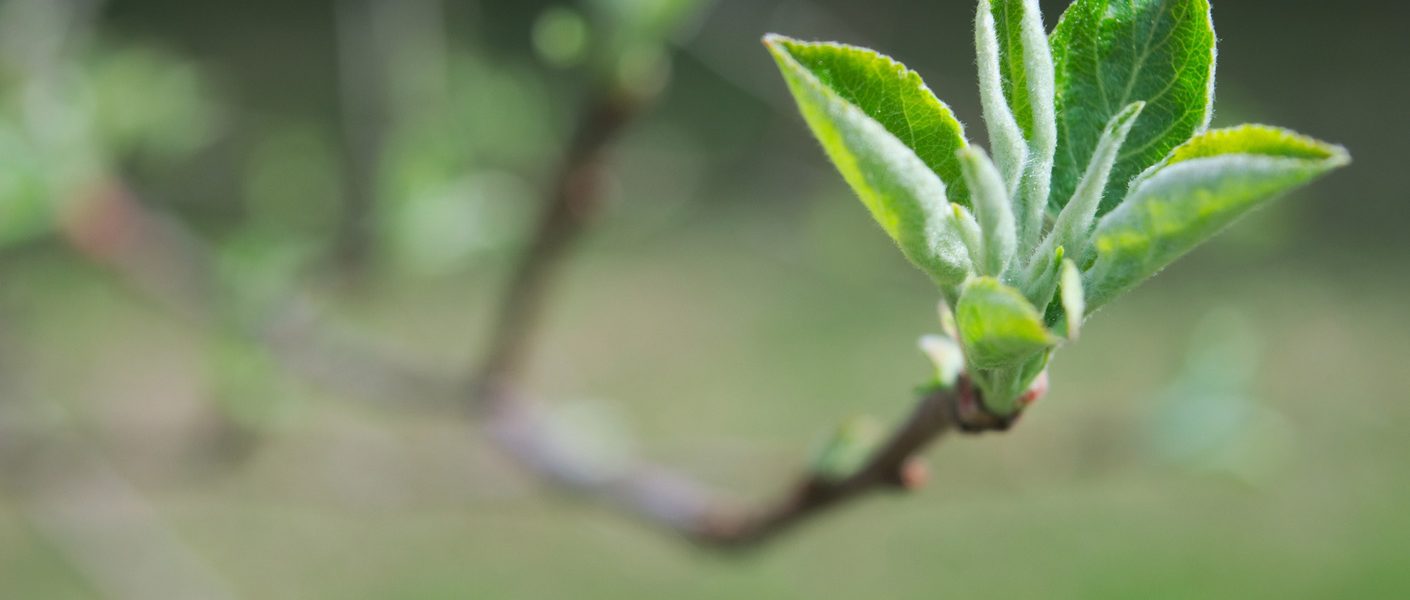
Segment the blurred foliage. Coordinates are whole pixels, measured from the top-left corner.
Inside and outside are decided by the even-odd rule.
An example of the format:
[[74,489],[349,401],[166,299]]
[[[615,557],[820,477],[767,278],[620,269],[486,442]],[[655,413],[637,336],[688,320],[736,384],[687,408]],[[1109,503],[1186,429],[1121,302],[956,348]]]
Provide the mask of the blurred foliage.
[[1150,447],[1160,459],[1196,470],[1228,474],[1256,484],[1267,482],[1287,460],[1296,433],[1290,429],[1288,419],[1262,399],[1257,390],[1262,338],[1246,317],[1230,309],[1212,311],[1194,331],[1187,357],[1173,381],[1155,397],[1156,407],[1147,426]]
[[95,43],[85,35],[83,18],[77,4],[36,0],[9,0],[0,6],[0,92],[0,158],[7,166],[0,175],[0,245],[27,242],[53,233],[65,214],[85,199],[85,192],[126,163],[136,162],[163,163],[185,157],[211,139],[216,117],[207,85],[192,63],[172,53],[141,45]]

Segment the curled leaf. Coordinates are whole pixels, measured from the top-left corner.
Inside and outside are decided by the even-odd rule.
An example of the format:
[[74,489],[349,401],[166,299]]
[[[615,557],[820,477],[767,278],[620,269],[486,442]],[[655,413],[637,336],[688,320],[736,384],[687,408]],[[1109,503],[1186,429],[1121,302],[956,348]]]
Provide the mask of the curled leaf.
[[971,280],[965,285],[957,307],[956,317],[966,357],[971,365],[983,369],[994,369],[1018,365],[1056,345],[1057,340],[1044,325],[1040,312],[1017,290],[991,277],[979,277]]

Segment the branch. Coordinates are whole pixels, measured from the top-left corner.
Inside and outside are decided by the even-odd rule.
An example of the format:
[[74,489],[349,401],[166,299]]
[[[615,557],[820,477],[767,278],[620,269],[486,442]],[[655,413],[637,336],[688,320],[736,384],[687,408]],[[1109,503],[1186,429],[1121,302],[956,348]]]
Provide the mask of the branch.
[[929,391],[861,469],[839,481],[806,472],[781,498],[756,510],[732,507],[702,485],[661,466],[645,463],[605,466],[577,453],[534,399],[519,392],[515,384],[558,269],[600,206],[598,184],[605,148],[634,118],[642,104],[629,98],[608,94],[597,97],[579,117],[577,130],[549,190],[535,234],[514,272],[499,310],[496,327],[470,387],[471,406],[486,415],[492,437],[506,453],[553,485],[610,503],[625,512],[705,546],[721,548],[754,548],[838,505],[878,492],[910,489],[923,483],[924,469],[916,456],[935,440],[952,431],[977,432],[1007,429],[1013,422],[985,412],[974,387],[963,377],[952,389]]
[[[840,481],[805,472],[776,500],[757,508],[738,508],[695,480],[648,462],[604,466],[576,452],[541,404],[519,391],[517,383],[535,329],[556,282],[556,274],[599,208],[601,167],[608,144],[639,114],[643,99],[612,93],[598,94],[579,116],[577,129],[549,187],[536,231],[511,277],[488,346],[466,392],[472,409],[482,414],[494,441],[508,454],[549,483],[612,504],[627,513],[704,546],[720,548],[755,548],[835,507],[883,491],[903,491],[923,483],[923,467],[916,456],[937,439],[953,431],[972,433],[1007,429],[1013,422],[985,412],[974,387],[963,378],[952,389],[924,393],[911,413],[859,470]],[[209,280],[209,250],[173,222],[143,209],[121,185],[98,186],[97,212],[69,224],[68,238],[92,257],[111,266],[197,322],[210,322],[210,297],[221,285]],[[251,333],[272,346],[295,370],[323,375],[322,379],[387,396],[418,399],[418,404],[434,406],[454,392],[442,381],[354,348],[359,345],[331,338],[307,298],[296,294],[275,304]]]
[[837,481],[807,472],[778,499],[754,510],[732,506],[706,487],[667,468],[645,462],[606,468],[574,452],[573,445],[559,438],[560,432],[546,417],[546,411],[531,398],[505,390],[480,398],[494,407],[489,419],[491,435],[504,451],[551,484],[571,492],[605,501],[631,515],[706,547],[743,549],[757,547],[836,506],[879,492],[911,490],[925,484],[926,473],[918,455],[932,443],[950,432],[973,433],[1008,430],[1014,420],[996,417],[983,409],[974,387],[964,378],[952,389],[931,391],[922,396],[913,410],[865,464],[850,476]]

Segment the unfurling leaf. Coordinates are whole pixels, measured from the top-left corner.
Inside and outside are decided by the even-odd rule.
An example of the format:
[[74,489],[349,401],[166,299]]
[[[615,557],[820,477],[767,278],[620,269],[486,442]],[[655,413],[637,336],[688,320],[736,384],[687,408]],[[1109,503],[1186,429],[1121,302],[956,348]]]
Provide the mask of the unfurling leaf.
[[[995,161],[1004,177],[1011,193],[1017,190],[1028,157],[1027,132],[1018,119],[1018,114],[1024,114],[1031,129],[1025,73],[1022,63],[1021,42],[1018,35],[1020,29],[1016,21],[1020,14],[1010,14],[1005,2],[996,7],[988,0],[981,0],[978,7],[975,31],[982,104]],[[1005,34],[1000,38],[996,16],[1003,18]]]
[[1132,178],[1167,155],[1170,150],[1207,126],[1212,110],[1215,57],[1215,37],[1208,0],[1077,0],[1065,12],[1051,38],[1056,67],[1059,145],[1050,199],[1051,209],[1059,211],[1072,194],[1096,148],[1102,132],[1109,120],[1131,102],[1146,101],[1145,117],[1131,133],[1107,183],[1099,213],[1109,212],[1121,201]]
[[1058,341],[1045,327],[1040,313],[1020,292],[990,277],[978,277],[966,283],[957,306],[956,317],[965,354],[970,364],[981,369],[995,369],[1019,365],[1054,346]]
[[1042,266],[1042,270],[1034,277],[1029,278],[1023,290],[1026,296],[1034,306],[1048,306],[1058,287],[1061,273],[1061,266],[1066,256],[1065,247],[1059,246],[1044,260],[1035,260],[1035,266]]
[[1073,256],[1081,257],[1085,254],[1088,237],[1095,220],[1100,201],[1119,153],[1130,131],[1135,124],[1145,105],[1140,101],[1128,106],[1108,123],[1095,152],[1071,199],[1058,215],[1045,248],[1058,246],[1067,248]]
[[921,349],[931,361],[936,369],[936,382],[943,388],[948,389],[954,386],[960,375],[964,372],[965,366],[964,354],[959,344],[951,337],[939,335],[928,335],[921,338],[919,344]]
[[969,254],[946,205],[947,195],[958,203],[966,200],[957,151],[966,146],[961,128],[948,109],[934,97],[916,75],[892,60],[871,51],[837,44],[804,43],[773,35],[764,38],[809,125],[840,172],[884,230],[897,242],[906,257],[944,286],[957,286],[971,269]]
[[[1004,113],[1008,113],[1025,145],[1022,154],[1025,162],[1018,182],[1008,180],[1014,191],[1016,221],[1021,252],[1028,254],[1038,243],[1051,183],[1051,172],[1058,138],[1056,128],[1054,62],[1037,0],[981,0],[976,25],[982,97],[984,101],[986,121],[1000,135],[992,140],[1004,176],[1010,176],[1010,170],[1005,164],[1008,154],[1020,154],[999,146],[1008,144],[1010,124]],[[997,75],[997,85],[986,80]]]
[[1006,271],[1014,256],[1017,244],[1017,236],[1010,198],[1001,174],[983,151],[977,148],[968,148],[959,152],[962,164],[964,176],[971,189],[975,215],[982,235],[982,247],[978,255],[970,252],[979,273],[998,276]]
[[1098,257],[1084,277],[1089,312],[1152,275],[1257,206],[1350,161],[1344,149],[1281,130],[1256,125],[1204,133],[1173,152],[1165,164],[1142,177],[1125,202],[1100,221],[1093,235]]

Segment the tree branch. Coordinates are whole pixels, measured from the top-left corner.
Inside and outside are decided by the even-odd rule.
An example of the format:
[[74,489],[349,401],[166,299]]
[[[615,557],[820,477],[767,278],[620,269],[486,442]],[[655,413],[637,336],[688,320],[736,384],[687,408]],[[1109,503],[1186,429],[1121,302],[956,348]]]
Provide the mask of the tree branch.
[[605,466],[577,453],[548,419],[546,410],[514,385],[558,270],[600,206],[598,185],[605,147],[636,117],[641,102],[607,93],[594,100],[580,116],[577,130],[548,191],[536,232],[515,269],[499,309],[496,326],[470,388],[471,407],[486,415],[493,438],[506,453],[550,483],[570,491],[608,502],[627,513],[711,548],[754,548],[837,506],[881,491],[909,489],[923,483],[923,466],[916,456],[936,439],[952,431],[972,433],[1007,429],[1013,422],[984,411],[975,387],[962,377],[951,389],[930,391],[922,396],[911,415],[896,428],[863,467],[840,481],[805,472],[783,497],[758,509],[738,509],[692,480],[663,467],[647,463]]

